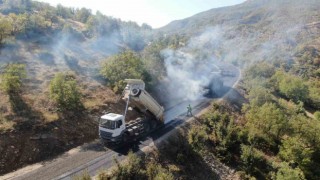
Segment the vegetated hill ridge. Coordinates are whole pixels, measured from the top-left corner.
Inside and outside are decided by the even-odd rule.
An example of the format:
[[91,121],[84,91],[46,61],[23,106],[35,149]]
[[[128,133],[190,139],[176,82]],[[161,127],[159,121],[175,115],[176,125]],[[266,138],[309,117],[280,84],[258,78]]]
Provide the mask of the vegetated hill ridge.
[[[43,116],[27,118],[13,112],[10,106],[9,98],[0,92],[0,118],[19,124],[11,131],[0,134],[0,170],[0,174],[22,166],[48,158],[84,142],[97,138],[96,125],[91,116],[84,117],[83,121],[77,119],[60,117],[60,113],[53,110],[52,105],[48,98],[48,85],[56,72],[70,70],[75,72],[82,87],[86,106],[93,114],[103,109],[114,110],[110,104],[116,101],[115,94],[94,80],[100,65],[100,60],[127,48],[140,51],[146,43],[148,34],[134,23],[130,22],[122,24],[118,19],[109,19],[99,13],[94,18],[90,15],[84,19],[75,12],[86,12],[86,9],[76,10],[60,7],[56,9],[41,3],[30,7],[30,3],[25,8],[17,7],[20,3],[11,3],[19,0],[0,1],[1,18],[9,19],[11,13],[21,14],[25,12],[29,22],[24,31],[8,39],[6,43],[1,50],[0,65],[8,63],[26,63],[28,78],[24,81],[25,85],[21,97],[23,103]],[[313,58],[319,55],[320,39],[320,12],[319,14],[320,4],[318,0],[310,0],[306,1],[298,0],[251,0],[235,6],[213,9],[183,20],[175,21],[164,27],[157,30],[168,35],[175,34],[190,37],[204,34],[203,40],[211,43],[202,47],[201,51],[209,50],[216,59],[228,61],[241,65],[259,60],[283,60],[287,63],[310,51]],[[46,8],[51,9],[56,19],[44,18]],[[315,61],[311,63],[313,67],[318,68],[319,64]],[[37,140],[31,140],[44,136],[48,138]],[[32,123],[23,123],[19,121]]]
[[312,22],[319,21],[319,16],[318,9],[320,5],[319,1],[315,0],[309,0],[305,1],[301,0],[249,0],[241,4],[233,6],[212,9],[195,15],[191,17],[180,20],[173,21],[158,30],[167,33],[191,33],[198,29],[202,29],[211,26],[220,25],[224,26],[228,25],[230,26],[249,25],[258,26],[256,25],[266,26],[270,25],[269,29],[278,29],[285,26],[294,25],[307,24]]
[[319,50],[320,45],[319,40],[320,28],[318,24],[320,21],[320,2],[317,0],[250,0],[238,5],[214,9],[209,10],[195,15],[186,19],[174,21],[156,31],[169,35],[172,34],[178,34],[182,36],[191,36],[200,34],[204,32],[208,32],[208,34],[217,34],[215,38],[210,40],[217,42],[216,54],[222,60],[232,61],[253,62],[257,60],[271,60],[282,59],[286,61],[292,59],[295,53],[301,51],[306,47],[311,46]]
[[[12,96],[0,89],[0,174],[6,173],[22,166],[47,159],[81,144],[92,141],[98,137],[96,116],[100,116],[103,111],[121,113],[125,105],[117,102],[118,96],[99,78],[99,69],[104,59],[125,49],[130,49],[136,51],[142,50],[152,27],[146,26],[142,27],[133,22],[126,22],[106,16],[100,13],[92,14],[90,10],[85,8],[77,9],[64,7],[60,5],[53,7],[46,3],[27,0],[0,0],[0,23],[1,27],[0,56],[0,70],[1,76],[8,64],[16,63],[25,64],[27,77],[22,80],[22,90]],[[58,72],[71,72],[76,77],[77,87],[81,92],[81,99],[84,109],[76,112],[61,112],[50,98],[49,91],[49,83]]]

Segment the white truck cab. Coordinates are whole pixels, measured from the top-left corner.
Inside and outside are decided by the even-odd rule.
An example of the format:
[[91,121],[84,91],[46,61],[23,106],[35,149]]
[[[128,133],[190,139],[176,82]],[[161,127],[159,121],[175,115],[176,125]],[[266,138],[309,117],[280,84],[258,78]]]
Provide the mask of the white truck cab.
[[110,141],[117,141],[121,136],[126,127],[125,128],[125,123],[124,116],[119,114],[109,113],[102,116],[101,116],[99,124],[99,136],[104,139]]

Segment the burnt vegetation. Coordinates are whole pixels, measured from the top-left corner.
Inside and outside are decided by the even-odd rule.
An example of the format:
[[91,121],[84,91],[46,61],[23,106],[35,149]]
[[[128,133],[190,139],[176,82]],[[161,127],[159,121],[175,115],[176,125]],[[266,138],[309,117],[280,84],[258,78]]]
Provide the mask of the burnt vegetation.
[[95,117],[105,110],[119,113],[123,108],[123,104],[118,103],[118,93],[123,87],[123,80],[127,78],[140,78],[147,82],[147,87],[153,90],[160,101],[167,102],[166,97],[161,88],[168,83],[167,60],[163,52],[168,49],[180,60],[172,62],[182,68],[187,61],[185,56],[191,55],[190,61],[198,68],[209,59],[219,62],[232,63],[242,69],[242,78],[237,90],[238,99],[212,105],[209,111],[198,119],[184,132],[168,142],[166,148],[157,150],[151,154],[140,157],[130,154],[128,164],[122,165],[116,162],[117,168],[109,174],[105,172],[98,175],[100,179],[211,179],[219,177],[212,164],[220,160],[239,172],[237,176],[246,179],[320,179],[320,154],[320,36],[319,15],[320,3],[316,0],[253,0],[234,6],[210,10],[185,19],[173,22],[162,28],[154,30],[147,24],[140,26],[134,22],[125,22],[85,8],[78,9],[61,6],[53,7],[48,4],[27,0],[0,0],[0,175],[20,167],[52,157],[69,149],[97,138]]

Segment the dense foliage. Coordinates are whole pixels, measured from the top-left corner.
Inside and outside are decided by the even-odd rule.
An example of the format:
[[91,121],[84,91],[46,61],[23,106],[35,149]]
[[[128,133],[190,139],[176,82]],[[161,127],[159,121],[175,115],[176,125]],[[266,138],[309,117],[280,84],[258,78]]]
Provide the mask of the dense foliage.
[[157,164],[153,161],[139,157],[131,152],[129,152],[128,156],[128,160],[126,164],[120,164],[116,159],[115,162],[117,167],[109,174],[103,172],[98,175],[97,179],[102,180],[107,179],[116,180],[120,179],[124,180],[137,179],[143,180],[144,179],[157,179],[159,180],[164,179],[169,180],[173,180],[174,178],[173,174],[159,164]]
[[224,161],[236,166],[244,178],[255,177],[259,179],[320,179],[320,172],[318,168],[320,164],[319,153],[320,155],[320,138],[319,134],[320,130],[320,122],[318,119],[318,112],[313,113],[305,110],[318,111],[319,107],[314,105],[314,99],[311,98],[309,89],[313,87],[310,82],[314,82],[315,78],[307,77],[303,78],[290,69],[286,71],[275,64],[264,63],[255,64],[245,70],[242,86],[246,91],[247,95],[248,103],[242,106],[242,111],[240,112],[227,104],[217,105],[213,105],[211,111],[202,117],[200,121],[202,125],[196,125],[190,130],[189,141],[193,148],[203,151],[205,150],[210,151],[211,147],[214,146],[214,152]]
[[81,100],[81,95],[80,91],[78,87],[78,84],[76,80],[74,75],[65,73],[57,73],[50,83],[50,96],[57,104],[61,111],[62,110],[74,110],[78,109],[82,107]]
[[11,94],[19,92],[21,90],[22,82],[23,79],[26,78],[26,74],[25,65],[23,64],[8,64],[3,70],[0,77],[1,79],[1,89],[3,89],[6,93]]
[[125,79],[141,79],[145,81],[147,84],[150,80],[150,76],[147,72],[143,63],[138,55],[131,51],[125,51],[121,53],[110,57],[105,60],[100,70],[100,74],[105,78],[107,79],[108,83],[112,86],[114,91],[118,92],[123,90],[126,84]]
[[[105,37],[115,37],[132,50],[139,51],[143,49],[150,36],[151,30],[152,29],[149,25],[145,24],[141,26],[134,22],[124,22],[118,19],[106,16],[99,12],[93,14],[90,9],[84,8],[77,9],[65,7],[59,4],[57,7],[53,7],[46,3],[27,0],[5,0],[0,3],[0,46],[6,38],[11,36],[21,38],[26,36],[29,38],[35,35],[34,33],[38,34],[55,33],[64,29],[64,27],[69,25],[74,32],[81,36],[89,39]],[[79,22],[84,24],[83,28],[74,27],[74,22]]]
[[[320,133],[320,72],[319,29],[317,23],[320,17],[318,11],[319,1],[311,0],[306,3],[302,0],[286,1],[246,1],[246,4],[226,10],[214,10],[174,23],[158,31],[163,33],[151,35],[151,27],[145,24],[141,26],[133,22],[122,22],[121,20],[106,16],[99,12],[93,15],[91,10],[84,8],[78,9],[61,6],[53,7],[48,4],[29,0],[0,0],[0,48],[8,52],[11,48],[18,51],[5,56],[9,60],[30,62],[31,74],[41,69],[33,58],[52,60],[50,68],[56,65],[54,60],[65,60],[68,66],[76,65],[81,74],[80,78],[87,74],[83,72],[76,58],[70,57],[84,51],[80,48],[93,46],[98,50],[93,53],[88,48],[86,56],[79,55],[80,59],[87,59],[89,55],[99,54],[105,57],[124,49],[132,49],[107,58],[101,67],[101,74],[116,91],[122,90],[124,85],[123,79],[136,78],[142,79],[148,83],[151,75],[154,79],[160,79],[166,75],[165,63],[161,51],[167,48],[175,50],[184,47],[199,60],[203,57],[212,57],[216,60],[228,61],[240,65],[254,64],[245,70],[242,87],[245,91],[248,103],[243,106],[241,111],[232,112],[232,107],[216,105],[194,125],[181,143],[176,142],[166,151],[161,153],[172,157],[159,162],[157,157],[143,164],[144,159],[130,155],[128,165],[118,165],[113,175],[118,178],[141,177],[148,179],[171,179],[173,174],[175,178],[182,176],[213,179],[205,176],[208,171],[202,158],[211,153],[238,169],[245,178],[253,176],[259,179],[320,179]],[[50,96],[56,103],[60,110],[73,110],[81,108],[81,93],[75,76],[59,72],[50,83]],[[37,97],[39,89],[29,94],[30,88],[24,92],[32,98],[18,97],[9,99],[14,105],[12,114],[9,107],[0,106],[0,122],[20,114],[22,118],[36,119],[40,118],[16,112],[29,111],[41,107],[46,118],[56,115],[43,109],[47,101],[31,97]],[[26,77],[25,66],[20,64],[10,64],[1,71],[1,88],[9,94],[20,92],[22,85],[22,79]],[[57,33],[62,40],[58,44],[75,44],[85,42],[79,49],[63,49],[55,54],[50,51],[60,49],[50,43]],[[116,48],[111,53],[99,48],[103,44],[113,44]],[[19,47],[26,47],[28,53],[35,53],[30,59],[28,55],[21,57]],[[188,38],[201,34],[206,34],[192,43],[186,43]],[[91,93],[99,99],[102,93],[90,91],[86,95]],[[47,77],[38,77],[32,80],[45,82]],[[280,3],[282,8],[274,8],[274,3]],[[92,62],[88,60],[82,62],[84,67]],[[69,38],[77,39],[70,43]],[[208,25],[216,27],[208,29]],[[197,49],[191,47],[201,45]],[[60,59],[57,54],[63,54]],[[64,126],[57,128],[64,130]],[[94,99],[90,103],[95,104]]]

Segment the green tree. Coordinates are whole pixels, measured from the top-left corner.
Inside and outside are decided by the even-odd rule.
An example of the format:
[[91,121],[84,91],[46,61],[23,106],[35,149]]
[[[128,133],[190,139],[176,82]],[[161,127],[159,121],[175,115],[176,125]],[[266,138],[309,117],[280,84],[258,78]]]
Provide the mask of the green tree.
[[161,51],[166,48],[168,44],[164,43],[163,42],[158,40],[153,42],[149,45],[145,47],[142,53],[143,62],[145,63],[147,71],[154,76],[157,77],[165,76],[166,70],[165,66],[164,59],[161,54]]
[[5,18],[4,18],[0,16],[0,48],[3,45],[5,38],[9,37],[11,35],[12,29],[12,24],[9,19]]
[[23,78],[26,78],[26,75],[25,64],[10,64],[6,66],[2,74],[1,75],[1,89],[2,89],[9,94],[13,94],[19,92],[21,88]]
[[141,179],[142,176],[143,178],[144,173],[142,170],[142,159],[135,154],[131,151],[128,154],[128,160],[126,164],[122,165],[116,160],[115,161],[117,168],[113,170],[111,175],[112,179],[120,179],[124,180],[135,179]]
[[[307,103],[312,106],[316,109],[320,109],[320,83],[319,79],[311,79],[308,81],[309,95],[310,103]],[[320,73],[320,69],[319,67],[319,71]]]
[[62,110],[75,110],[81,108],[82,108],[81,99],[81,94],[79,89],[74,75],[65,73],[57,73],[50,83],[50,97],[57,103],[58,107]]
[[291,99],[295,102],[299,102],[300,101],[305,102],[307,101],[308,93],[309,92],[308,87],[304,84],[303,80],[297,77],[289,76],[280,81],[279,86],[280,93]]
[[255,148],[254,149],[253,145],[248,146],[248,145],[241,144],[241,155],[240,157],[242,162],[244,166],[244,167],[248,173],[254,173],[254,169],[258,167],[259,166],[263,166],[265,163],[265,161],[263,157],[263,153]]
[[157,180],[173,180],[174,178],[173,174],[171,173],[167,170],[161,166],[162,165],[153,160],[152,160],[146,164],[146,174],[148,178],[148,179]]
[[24,33],[26,29],[28,19],[28,15],[26,14],[19,14],[17,15],[13,13],[10,13],[9,16],[10,19],[12,24],[12,33],[15,35],[19,33]]
[[292,127],[293,134],[297,135],[302,138],[303,138],[306,143],[313,147],[319,147],[320,149],[320,123],[318,120],[310,118],[308,118],[301,114],[292,117],[289,122],[290,122],[290,127]]
[[107,79],[109,84],[112,86],[115,92],[119,92],[121,90],[125,87],[125,83],[124,80],[127,79],[141,79],[145,81],[147,84],[150,80],[150,76],[146,71],[144,67],[144,65],[138,56],[138,55],[131,51],[125,51],[121,53],[110,57],[105,60],[102,65],[102,68],[100,69],[100,73],[103,77]]
[[272,97],[271,92],[267,89],[261,86],[256,86],[249,90],[249,92],[247,98],[248,98],[250,102],[250,106],[254,107],[255,106],[261,106],[266,103],[269,102],[269,103],[272,102]]
[[73,10],[72,8],[68,8],[63,6],[60,4],[58,4],[56,8],[56,14],[59,16],[63,17],[64,19],[71,18],[74,13],[73,14]]
[[190,145],[195,149],[193,150],[199,151],[203,150],[205,146],[207,139],[208,141],[208,136],[206,132],[204,127],[198,126],[192,126],[192,127],[188,133],[188,141]]
[[314,117],[318,120],[320,121],[320,111],[317,111],[314,113]]
[[258,63],[251,66],[247,69],[246,69],[245,73],[245,77],[249,77],[251,79],[258,77],[269,78],[273,76],[275,72],[275,68],[269,63],[265,62],[260,62],[262,63]]
[[260,138],[264,140],[270,144],[268,145],[275,145],[274,143],[284,134],[286,129],[287,129],[288,121],[283,111],[277,107],[274,103],[267,103],[260,107],[253,107],[248,111],[246,112],[245,116],[248,121],[246,125],[249,131],[249,141],[254,139],[256,138]]
[[276,164],[278,170],[277,171],[272,177],[272,179],[279,180],[304,180],[306,179],[303,172],[298,168],[292,168],[288,163],[284,162],[277,165]]
[[302,138],[293,137],[289,137],[283,141],[281,146],[280,149],[279,156],[284,160],[288,162],[293,162],[298,164],[299,168],[305,171],[308,169],[311,163],[311,161],[312,155],[314,151],[304,143],[301,139]]
[[75,19],[78,21],[83,22],[81,23],[86,23],[91,14],[91,10],[90,9],[82,8],[81,9],[76,11],[75,15]]
[[41,13],[42,15],[45,19],[45,21],[49,21],[50,23],[50,27],[52,27],[53,23],[59,22],[58,21],[57,15],[54,9],[49,5],[47,6],[45,6]]
[[44,17],[40,15],[36,14],[31,14],[28,19],[28,23],[27,26],[29,30],[36,31],[40,31],[46,28],[47,26],[47,22],[46,22]]

